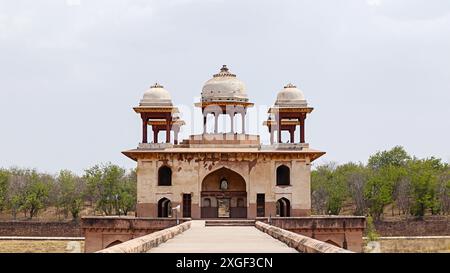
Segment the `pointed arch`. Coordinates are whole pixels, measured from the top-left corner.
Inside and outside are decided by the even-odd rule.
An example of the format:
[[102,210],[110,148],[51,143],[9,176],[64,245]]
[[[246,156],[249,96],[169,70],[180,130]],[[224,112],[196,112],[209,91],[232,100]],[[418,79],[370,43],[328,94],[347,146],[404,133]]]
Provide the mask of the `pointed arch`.
[[158,217],[171,217],[171,212],[172,208],[171,201],[167,198],[163,197],[165,198],[161,198],[158,202]]
[[290,201],[286,198],[285,197],[278,199],[278,200],[276,204],[277,210],[277,216],[282,217],[290,217],[290,212],[291,208],[290,205]]
[[288,166],[284,165],[280,165],[277,169],[276,172],[276,185],[279,186],[283,186],[290,185],[290,170]]
[[163,166],[161,166],[158,170],[158,186],[171,186],[172,184],[172,172],[171,168],[165,165]]
[[244,178],[240,174],[233,170],[225,167],[221,167],[205,176],[202,182],[202,191],[221,191],[221,182],[224,178],[227,182],[227,191],[246,191],[246,183]]
[[247,199],[246,182],[243,176],[231,169],[226,167],[221,167],[206,175],[202,180],[201,189],[202,202],[201,207],[201,218],[247,218]]

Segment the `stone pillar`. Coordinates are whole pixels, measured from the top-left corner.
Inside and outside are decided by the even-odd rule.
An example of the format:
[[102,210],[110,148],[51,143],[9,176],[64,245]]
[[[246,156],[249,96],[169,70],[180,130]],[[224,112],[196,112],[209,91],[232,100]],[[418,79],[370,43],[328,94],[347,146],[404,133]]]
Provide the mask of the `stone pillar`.
[[206,134],[206,127],[207,117],[207,113],[204,112],[203,115],[203,134]]
[[273,145],[274,141],[274,128],[271,126],[269,126],[270,136],[270,144]]
[[170,139],[171,127],[172,118],[171,116],[166,119],[166,143],[170,143]]
[[295,133],[294,135],[295,131],[295,127],[293,128],[292,128],[289,130],[290,134],[290,142],[291,144],[295,142]]
[[179,131],[179,127],[175,127],[174,130],[174,144],[177,145],[178,143],[178,137]]
[[214,113],[214,133],[217,134],[218,132],[218,121],[219,115],[218,113]]
[[277,114],[276,117],[277,127],[278,139],[278,143],[281,143],[281,138],[282,134],[280,133],[282,132],[281,127],[281,118],[279,114]]
[[242,124],[242,134],[245,134],[245,112],[243,112],[245,111],[241,112]]
[[158,136],[159,130],[155,127],[157,126],[152,126],[153,134],[153,141],[154,143],[158,143]]
[[231,123],[231,133],[234,133],[234,117],[235,113],[230,113]]
[[303,117],[301,118],[300,133],[300,143],[305,143],[305,118]]
[[142,126],[143,132],[142,139],[142,143],[148,143],[147,132],[148,124],[148,120],[147,116],[142,116],[142,124],[143,128]]

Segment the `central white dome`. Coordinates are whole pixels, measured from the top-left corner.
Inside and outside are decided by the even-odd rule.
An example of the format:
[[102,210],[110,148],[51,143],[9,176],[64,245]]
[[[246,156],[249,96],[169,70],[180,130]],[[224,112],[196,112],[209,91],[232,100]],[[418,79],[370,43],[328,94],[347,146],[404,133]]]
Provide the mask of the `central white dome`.
[[245,85],[241,80],[237,79],[235,74],[230,73],[228,68],[224,64],[223,66],[218,74],[213,75],[213,78],[207,81],[204,85],[202,89],[202,101],[206,102],[211,101],[221,101],[248,102],[248,97],[246,91]]
[[157,83],[156,84],[152,86],[146,91],[144,93],[143,97],[140,102],[140,106],[149,107],[171,106],[172,106],[172,102],[170,93],[162,86]]
[[306,107],[307,105],[303,92],[294,85],[290,84],[288,84],[278,93],[276,102],[275,103],[276,106],[285,107]]

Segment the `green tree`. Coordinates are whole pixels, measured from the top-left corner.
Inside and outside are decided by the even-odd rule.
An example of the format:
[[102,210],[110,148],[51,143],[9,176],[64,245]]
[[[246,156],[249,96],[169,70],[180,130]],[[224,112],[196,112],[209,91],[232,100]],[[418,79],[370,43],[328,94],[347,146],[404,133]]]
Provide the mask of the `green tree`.
[[450,167],[448,164],[446,167],[439,176],[438,183],[438,190],[437,188],[439,201],[440,202],[441,212],[444,214],[449,214],[450,212]]
[[326,176],[324,176],[324,172],[319,169],[320,170],[313,170],[311,173],[311,203],[312,209],[315,214],[325,214],[326,210],[326,205],[328,198],[328,193],[325,187],[325,182]]
[[378,170],[372,171],[368,179],[367,184],[365,190],[365,196],[367,200],[368,205],[370,214],[377,220],[382,216],[385,206],[393,202],[393,194],[395,186],[406,173],[404,167],[400,167],[392,165],[387,165]]
[[[22,207],[25,203],[27,188],[31,176],[33,171],[32,170],[15,168],[11,168],[9,171],[10,173],[9,186],[8,184],[7,205],[8,209],[10,210],[14,220],[16,219],[18,211],[21,211]],[[26,210],[25,213],[25,218],[26,216]]]
[[379,237],[378,233],[376,231],[375,224],[374,226],[374,221],[371,215],[368,215],[366,218],[366,224],[367,222],[366,229],[366,230],[368,241],[377,241]]
[[369,157],[367,166],[372,169],[377,170],[390,166],[397,166],[395,167],[405,166],[406,164],[411,158],[402,146],[396,146],[390,150],[386,151],[379,152]]
[[134,210],[137,200],[136,201],[137,193],[137,179],[135,170],[131,170],[126,176],[123,180],[119,187],[119,192],[118,205],[117,210],[119,214],[127,215],[129,211]]
[[7,203],[8,183],[10,174],[9,173],[7,170],[1,169],[0,170],[0,212],[7,207]]
[[63,210],[66,216],[69,212],[75,221],[81,212],[83,204],[83,196],[85,188],[84,180],[80,178],[73,173],[67,170],[61,170],[57,178],[59,189],[60,187],[59,193],[58,204]]
[[347,196],[346,183],[346,167],[340,167],[336,168],[334,163],[329,163],[329,164],[318,166],[316,170],[312,172],[311,183],[312,195],[312,199],[314,210],[320,213],[324,213],[334,215],[338,215]]
[[47,206],[47,202],[49,197],[49,193],[51,188],[50,177],[46,175],[39,175],[36,171],[32,171],[27,178],[26,183],[25,191],[20,208],[26,215],[28,213],[30,220],[37,215],[39,211]]
[[367,202],[364,193],[367,183],[369,175],[369,170],[362,164],[348,163],[342,166],[342,172],[346,181],[348,194],[351,198],[355,208],[354,215],[365,215],[367,208]]
[[411,210],[412,214],[419,217],[423,217],[427,209],[431,210],[432,214],[437,214],[440,210],[440,204],[437,192],[438,186],[438,176],[446,167],[441,163],[440,159],[431,158],[421,160],[417,159],[411,160],[408,165],[408,175],[412,185],[413,203]]
[[106,215],[119,214],[119,199],[121,191],[121,184],[123,181],[126,171],[119,166],[109,163],[104,165],[97,165],[85,171],[85,175],[84,177],[87,183],[89,193],[95,201],[96,205],[96,209],[102,211]]

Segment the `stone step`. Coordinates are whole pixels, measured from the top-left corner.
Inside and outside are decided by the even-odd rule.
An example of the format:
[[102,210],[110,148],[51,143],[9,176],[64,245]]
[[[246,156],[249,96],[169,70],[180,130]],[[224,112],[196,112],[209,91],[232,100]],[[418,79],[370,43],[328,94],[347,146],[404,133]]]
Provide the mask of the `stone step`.
[[255,220],[239,219],[212,219],[210,220],[206,220],[205,222],[205,226],[255,226]]

